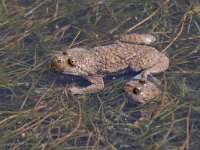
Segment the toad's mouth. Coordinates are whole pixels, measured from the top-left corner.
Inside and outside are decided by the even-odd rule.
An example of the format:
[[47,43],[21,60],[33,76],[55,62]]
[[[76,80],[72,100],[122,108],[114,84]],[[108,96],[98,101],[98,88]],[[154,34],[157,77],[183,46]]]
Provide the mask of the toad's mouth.
[[56,68],[49,68],[52,70],[58,72],[65,72],[63,70]]
[[56,67],[49,66],[49,69],[53,71],[58,73],[62,73],[70,75],[79,76],[79,73],[75,71],[70,70],[72,71],[68,71],[64,69]]
[[58,72],[64,72],[64,70],[62,68],[58,67],[59,66],[55,64],[57,63],[51,62],[48,64],[48,68],[51,70]]

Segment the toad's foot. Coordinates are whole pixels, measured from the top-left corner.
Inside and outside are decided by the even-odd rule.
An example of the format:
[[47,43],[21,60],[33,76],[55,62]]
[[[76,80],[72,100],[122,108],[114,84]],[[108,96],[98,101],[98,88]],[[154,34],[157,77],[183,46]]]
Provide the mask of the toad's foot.
[[148,45],[155,42],[156,40],[156,39],[153,35],[147,34],[130,34],[122,36],[119,40],[120,42],[124,42],[138,44],[143,44]]
[[75,94],[88,94],[95,93],[100,91],[105,87],[102,85],[96,85],[94,84],[89,86],[84,88],[72,87],[67,89],[71,92],[70,93],[74,95]]
[[102,77],[88,77],[90,78],[86,78],[91,82],[91,85],[88,86],[83,88],[73,87],[67,89],[72,93],[70,94],[88,94],[95,93],[101,91],[104,87],[104,83]]
[[161,82],[155,77],[147,70],[148,71],[144,71],[137,75],[132,78],[135,80],[137,80],[144,81],[144,82],[148,80],[150,78],[146,77],[149,75],[151,77],[150,80],[154,82],[153,83],[157,85],[161,85]]
[[82,89],[77,87],[72,87],[67,89],[69,90],[67,91],[71,91],[69,92],[74,95],[75,94],[83,94],[82,91]]
[[133,77],[133,79],[138,80],[144,80],[142,79],[146,80],[146,78],[144,78],[143,73],[142,71],[141,73],[136,75],[136,76]]

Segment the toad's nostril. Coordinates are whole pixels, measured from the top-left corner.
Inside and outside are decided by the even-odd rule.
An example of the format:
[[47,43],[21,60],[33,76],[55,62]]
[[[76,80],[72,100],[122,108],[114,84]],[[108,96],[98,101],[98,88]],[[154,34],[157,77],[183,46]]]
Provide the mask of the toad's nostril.
[[57,60],[58,63],[61,63],[61,60]]

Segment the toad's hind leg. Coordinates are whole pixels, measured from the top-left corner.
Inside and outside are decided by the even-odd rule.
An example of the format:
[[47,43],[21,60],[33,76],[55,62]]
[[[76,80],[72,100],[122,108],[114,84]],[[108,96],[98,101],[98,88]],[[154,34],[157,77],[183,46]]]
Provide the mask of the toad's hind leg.
[[[156,61],[149,60],[149,61],[147,60],[149,59],[144,56],[142,59],[142,57],[139,59],[133,60],[130,65],[130,68],[134,70],[139,71],[143,70],[140,74],[135,76],[134,78],[137,79],[143,79],[147,80],[147,76],[149,75],[163,72],[168,69],[169,65],[169,59],[165,54],[161,53],[158,55],[154,55],[153,53],[152,57],[148,57],[151,58]],[[149,54],[150,56],[150,53]],[[158,56],[160,57],[157,57]],[[144,60],[146,61],[143,61]]]
[[166,55],[165,57],[165,54],[161,54],[161,56],[155,64],[151,67],[147,69],[142,72],[142,77],[146,79],[148,78],[146,77],[150,74],[154,74],[163,72],[168,69],[169,65],[169,59]]
[[138,44],[143,44],[148,45],[155,42],[156,40],[156,39],[153,35],[147,34],[130,34],[122,36],[119,40],[120,42],[124,42]]

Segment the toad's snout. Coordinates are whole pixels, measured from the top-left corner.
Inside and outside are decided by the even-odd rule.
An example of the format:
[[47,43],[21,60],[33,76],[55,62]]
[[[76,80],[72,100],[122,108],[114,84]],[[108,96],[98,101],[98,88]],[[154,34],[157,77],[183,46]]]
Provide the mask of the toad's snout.
[[52,58],[49,65],[50,68],[58,70],[62,70],[63,66],[62,64],[63,64],[62,60],[58,57],[56,56]]

